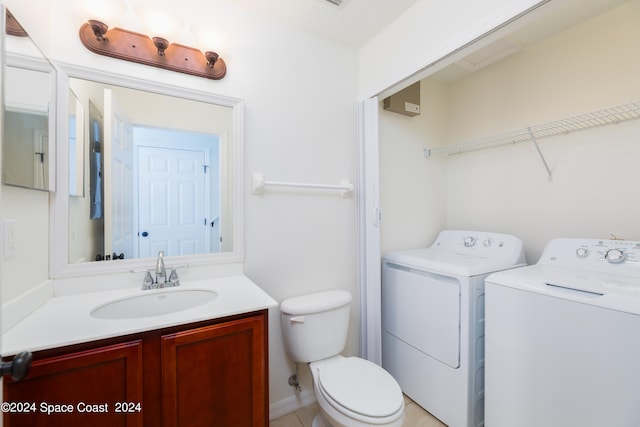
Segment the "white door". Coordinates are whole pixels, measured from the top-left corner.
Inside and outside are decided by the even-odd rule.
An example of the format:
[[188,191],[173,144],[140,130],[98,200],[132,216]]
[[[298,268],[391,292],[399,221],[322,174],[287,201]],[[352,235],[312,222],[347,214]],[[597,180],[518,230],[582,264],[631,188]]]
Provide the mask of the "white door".
[[104,183],[105,187],[104,198],[105,255],[122,254],[126,258],[131,258],[133,254],[134,234],[133,201],[133,147],[132,128],[117,100],[110,89],[104,89]]
[[139,256],[143,258],[156,256],[160,250],[167,256],[196,254],[209,252],[209,236],[211,225],[206,215],[207,198],[205,180],[205,173],[207,161],[205,152],[199,151],[143,146],[137,148],[138,160],[138,234]]
[[359,136],[358,140],[359,158],[359,270],[360,301],[361,311],[361,352],[363,357],[378,364],[382,363],[381,339],[382,335],[381,316],[381,263],[380,240],[380,224],[378,172],[379,165],[378,156],[379,145],[378,138],[378,98],[374,97],[361,102],[359,106]]

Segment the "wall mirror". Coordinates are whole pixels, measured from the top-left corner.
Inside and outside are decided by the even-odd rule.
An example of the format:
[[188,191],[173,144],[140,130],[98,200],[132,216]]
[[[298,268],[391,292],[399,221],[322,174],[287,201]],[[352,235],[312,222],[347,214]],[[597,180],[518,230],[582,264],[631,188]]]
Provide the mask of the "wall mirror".
[[11,13],[5,8],[6,15],[6,29],[3,76],[4,80],[4,93],[3,106],[4,110],[3,157],[3,172],[2,183],[10,185],[46,191],[55,190],[54,142],[55,121],[52,108],[55,98],[55,70]]
[[67,250],[64,256],[53,254],[55,275],[101,269],[130,269],[138,265],[147,265],[163,250],[169,264],[241,260],[241,252],[242,108],[240,100],[63,65],[60,64],[59,93],[68,95],[57,105],[68,105],[68,121],[59,133],[60,140],[69,141],[58,149],[59,158],[69,160],[59,166],[58,181],[68,180],[70,191],[65,198],[56,193],[54,207],[54,241],[59,253],[60,242],[65,242]]

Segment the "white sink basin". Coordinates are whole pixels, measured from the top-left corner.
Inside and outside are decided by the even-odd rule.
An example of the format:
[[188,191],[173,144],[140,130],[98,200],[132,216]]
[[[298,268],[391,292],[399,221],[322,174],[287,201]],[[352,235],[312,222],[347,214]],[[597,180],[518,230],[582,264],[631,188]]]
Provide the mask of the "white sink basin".
[[121,319],[142,318],[163,315],[189,309],[203,305],[213,300],[217,297],[217,293],[209,290],[193,289],[185,289],[183,290],[174,290],[158,292],[150,291],[150,293],[114,301],[105,304],[97,307],[90,313],[92,317],[105,319]]

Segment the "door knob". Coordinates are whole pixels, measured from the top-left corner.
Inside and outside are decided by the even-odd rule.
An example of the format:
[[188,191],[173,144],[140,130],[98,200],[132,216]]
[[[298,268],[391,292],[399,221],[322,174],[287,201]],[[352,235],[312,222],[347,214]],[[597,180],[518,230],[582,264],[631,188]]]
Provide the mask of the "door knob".
[[144,231],[140,234],[144,237],[147,237],[149,233],[146,231]]
[[15,381],[20,381],[26,377],[30,369],[32,361],[32,353],[24,351],[15,356],[13,360],[9,362],[2,362],[0,365],[0,374],[2,375],[11,374],[12,379]]

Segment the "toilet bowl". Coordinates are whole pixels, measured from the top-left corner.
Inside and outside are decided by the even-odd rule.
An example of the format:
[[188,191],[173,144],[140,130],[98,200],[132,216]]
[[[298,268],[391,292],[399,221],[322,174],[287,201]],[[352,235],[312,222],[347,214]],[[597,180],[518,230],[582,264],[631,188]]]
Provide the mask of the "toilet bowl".
[[330,359],[310,363],[314,386],[314,391],[325,421],[331,426],[344,426],[354,427],[379,426],[398,427],[402,425],[404,417],[404,402],[402,393],[399,386],[390,374],[376,364],[360,358],[336,356]]
[[404,419],[404,401],[401,389],[393,377],[381,367],[369,361],[356,357],[346,357],[339,355],[346,343],[348,329],[351,295],[345,291],[327,291],[288,299],[281,303],[282,323],[285,346],[289,354],[296,362],[307,363],[311,371],[315,396],[319,404],[320,412],[313,420],[313,427],[363,427],[367,426],[400,427]]

